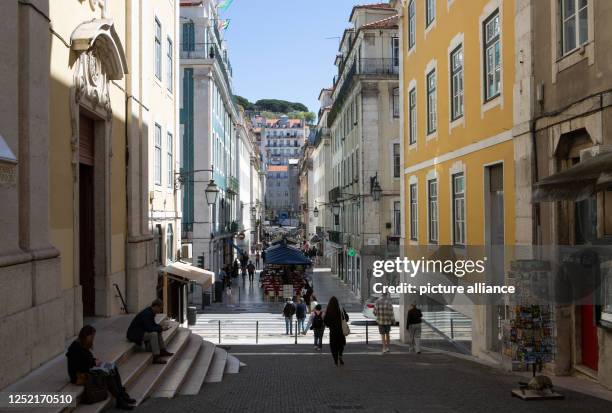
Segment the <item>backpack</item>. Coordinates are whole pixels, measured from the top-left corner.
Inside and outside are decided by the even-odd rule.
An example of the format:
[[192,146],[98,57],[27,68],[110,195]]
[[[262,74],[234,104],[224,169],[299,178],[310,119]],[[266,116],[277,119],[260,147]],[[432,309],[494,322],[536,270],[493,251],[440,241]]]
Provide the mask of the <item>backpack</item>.
[[284,316],[286,317],[290,317],[294,315],[295,313],[295,307],[293,304],[289,303],[287,303],[284,308],[283,311]]
[[312,328],[315,329],[320,329],[324,327],[322,313],[316,314],[315,312],[313,317],[312,324]]

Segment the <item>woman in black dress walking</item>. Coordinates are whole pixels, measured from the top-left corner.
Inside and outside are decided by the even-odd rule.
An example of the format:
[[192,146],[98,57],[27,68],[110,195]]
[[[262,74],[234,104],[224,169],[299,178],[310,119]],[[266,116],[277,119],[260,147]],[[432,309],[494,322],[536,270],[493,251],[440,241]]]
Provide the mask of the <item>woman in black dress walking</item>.
[[332,295],[326,308],[324,319],[324,324],[329,328],[330,344],[330,349],[336,366],[340,365],[344,365],[343,356],[343,352],[346,342],[342,327],[342,319],[348,322],[349,317],[344,308],[341,308],[336,297]]

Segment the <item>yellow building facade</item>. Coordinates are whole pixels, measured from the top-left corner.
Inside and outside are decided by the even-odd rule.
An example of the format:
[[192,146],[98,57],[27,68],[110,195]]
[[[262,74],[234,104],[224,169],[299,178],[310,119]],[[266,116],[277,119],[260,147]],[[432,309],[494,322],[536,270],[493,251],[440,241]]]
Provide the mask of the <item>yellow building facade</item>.
[[[411,246],[453,246],[453,252],[461,256],[469,246],[512,245],[515,239],[514,153],[512,140],[514,68],[515,51],[514,0],[404,0],[393,2],[401,17],[402,71],[401,75],[402,125],[403,204],[405,253],[409,255]],[[480,306],[466,306],[462,311],[472,318],[472,353],[481,355],[498,349],[490,327],[495,316]]]

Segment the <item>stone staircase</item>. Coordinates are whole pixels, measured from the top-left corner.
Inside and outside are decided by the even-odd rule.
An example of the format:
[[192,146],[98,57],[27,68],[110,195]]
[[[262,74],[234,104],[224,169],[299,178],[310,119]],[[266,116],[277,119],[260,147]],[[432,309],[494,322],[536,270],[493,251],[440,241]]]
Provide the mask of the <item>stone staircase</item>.
[[[167,364],[152,364],[152,353],[142,351],[125,339],[125,332],[134,315],[125,315],[106,319],[94,324],[97,331],[93,352],[95,357],[101,360],[116,363],[125,387],[132,398],[137,399],[137,406],[150,397],[172,398],[178,395],[195,395],[199,393],[204,383],[222,381],[224,375],[238,373],[242,364],[234,357],[212,343],[204,340],[187,328],[181,327],[174,321],[170,320],[170,328],[163,332],[163,337],[169,351],[175,354],[167,359]],[[65,354],[62,353],[18,381],[2,390],[8,392],[54,392],[73,393],[79,400],[84,387],[71,384],[68,379]],[[105,401],[88,405],[79,403],[76,407],[66,408],[38,408],[37,412],[53,413],[68,412],[99,412],[114,405],[114,401],[110,396]],[[166,316],[160,315],[156,321],[161,322],[165,320]],[[10,412],[31,410],[10,409]]]

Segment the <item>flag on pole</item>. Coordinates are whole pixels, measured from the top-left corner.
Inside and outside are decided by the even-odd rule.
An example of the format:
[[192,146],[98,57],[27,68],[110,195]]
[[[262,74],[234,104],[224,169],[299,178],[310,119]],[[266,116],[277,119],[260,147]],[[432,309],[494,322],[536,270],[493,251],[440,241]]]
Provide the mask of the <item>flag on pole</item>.
[[217,8],[222,11],[226,11],[231,5],[233,1],[234,0],[223,0],[218,3]]
[[225,19],[227,20],[220,19],[218,22],[218,26],[219,30],[225,30],[229,27],[230,21],[230,19]]

